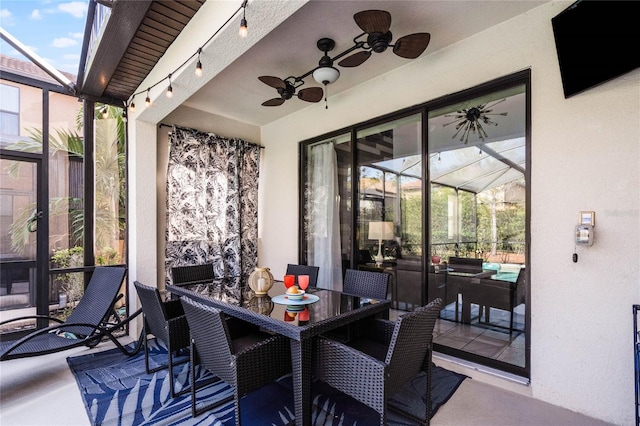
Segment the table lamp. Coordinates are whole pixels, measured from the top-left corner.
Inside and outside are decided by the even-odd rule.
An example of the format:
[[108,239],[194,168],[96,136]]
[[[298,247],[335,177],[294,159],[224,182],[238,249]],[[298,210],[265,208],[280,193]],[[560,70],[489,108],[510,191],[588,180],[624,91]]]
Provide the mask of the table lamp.
[[369,223],[369,228],[368,239],[378,240],[379,245],[377,254],[374,258],[376,264],[382,264],[384,259],[382,252],[382,240],[388,240],[394,237],[394,222],[373,221]]

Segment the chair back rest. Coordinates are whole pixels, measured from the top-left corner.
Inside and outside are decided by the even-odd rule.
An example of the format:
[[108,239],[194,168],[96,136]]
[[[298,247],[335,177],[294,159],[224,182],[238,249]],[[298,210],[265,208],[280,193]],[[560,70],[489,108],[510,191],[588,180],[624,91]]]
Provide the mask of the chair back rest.
[[165,343],[168,342],[169,334],[166,325],[168,317],[166,310],[159,291],[157,288],[148,286],[134,280],[134,285],[138,294],[142,306],[142,310],[146,328],[146,332],[152,334]]
[[[123,267],[103,267],[96,267],[87,286],[82,297],[66,321],[68,323],[85,323],[97,326],[108,319],[118,295],[127,269]],[[63,330],[81,336],[91,335],[95,330],[89,327],[64,327]]]
[[387,298],[388,288],[390,275],[386,273],[351,269],[347,269],[345,275],[343,286],[343,292],[363,297],[384,300]]
[[297,284],[297,277],[300,275],[309,275],[309,287],[316,287],[318,277],[319,267],[315,266],[304,265],[292,264],[287,264],[286,275],[294,275],[296,284]]
[[454,272],[479,273],[483,272],[482,266],[483,264],[483,258],[466,258],[450,256],[448,266],[454,270]]
[[396,320],[385,361],[388,366],[390,395],[422,371],[425,359],[431,350],[433,341],[433,333],[436,321],[442,306],[442,300],[437,298],[425,306],[420,307],[413,311],[402,315]]
[[233,347],[228,328],[222,312],[215,308],[204,305],[187,297],[180,297],[190,330],[192,342],[195,347],[201,365],[226,382],[234,386],[236,382],[234,368],[234,356]]
[[172,283],[176,284],[195,283],[193,284],[210,282],[214,280],[214,271],[212,263],[206,263],[206,264],[183,266],[179,266],[171,268],[172,274]]

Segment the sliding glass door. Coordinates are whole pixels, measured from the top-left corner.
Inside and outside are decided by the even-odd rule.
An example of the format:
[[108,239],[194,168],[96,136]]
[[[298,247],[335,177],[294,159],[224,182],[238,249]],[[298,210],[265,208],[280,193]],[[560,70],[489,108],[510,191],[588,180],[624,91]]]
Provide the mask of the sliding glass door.
[[425,291],[422,276],[423,265],[422,192],[423,173],[422,150],[422,114],[413,114],[392,121],[364,128],[356,132],[356,154],[358,175],[357,196],[358,204],[355,217],[356,228],[357,258],[355,268],[391,274],[390,296],[394,307],[406,310],[421,306]]
[[526,85],[518,85],[429,111],[428,121],[430,202],[429,209],[430,242],[429,291],[430,299],[440,297],[445,301],[435,342],[438,349],[451,354],[465,353],[472,359],[493,365],[508,364],[513,372],[520,372],[526,365],[527,332],[526,245],[526,206],[527,192],[526,169]]
[[391,276],[389,298],[397,316],[424,305],[437,298],[443,301],[434,342],[437,351],[523,376],[528,376],[530,307],[528,271],[529,207],[528,171],[529,73],[520,74],[426,104],[386,118],[358,125],[333,137],[326,137],[304,143],[301,167],[303,191],[300,262],[331,270],[329,287],[342,281],[336,274],[339,262],[343,271],[350,268],[386,273]]

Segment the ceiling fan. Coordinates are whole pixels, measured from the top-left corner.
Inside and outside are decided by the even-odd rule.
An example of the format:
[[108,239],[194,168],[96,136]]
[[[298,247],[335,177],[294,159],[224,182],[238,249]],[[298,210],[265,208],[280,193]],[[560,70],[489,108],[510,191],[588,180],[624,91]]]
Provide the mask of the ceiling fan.
[[[391,16],[389,12],[381,10],[367,10],[359,12],[354,15],[355,22],[364,32],[353,39],[354,45],[332,58],[327,54],[335,48],[334,40],[327,38],[321,38],[317,43],[318,49],[324,53],[317,66],[298,77],[291,76],[284,79],[272,76],[259,76],[259,80],[277,90],[280,97],[270,99],[262,103],[262,106],[278,106],[295,96],[304,101],[311,102],[318,102],[322,99],[324,92],[321,87],[314,87],[303,89],[296,94],[296,90],[304,84],[304,79],[311,74],[315,81],[326,86],[333,83],[340,77],[340,72],[333,66],[334,62],[357,50],[363,49],[341,60],[338,65],[344,67],[355,67],[361,65],[371,56],[372,52],[381,53],[391,46],[396,55],[409,59],[414,59],[421,55],[429,44],[430,38],[430,33],[415,33],[404,36],[397,40],[395,44],[391,44],[393,37],[389,29],[391,25]],[[362,39],[366,36],[366,40]]]
[[333,60],[328,56],[328,52],[332,50],[335,46],[335,42],[331,39],[327,38],[323,38],[317,41],[317,46],[325,55],[319,60],[319,66],[298,77],[289,76],[284,80],[277,77],[269,76],[262,76],[258,77],[259,80],[268,85],[277,89],[280,98],[275,98],[265,101],[261,106],[278,106],[283,104],[285,100],[292,98],[295,95],[301,100],[309,102],[318,102],[322,99],[324,92],[322,88],[318,87],[313,87],[300,90],[297,94],[295,93],[296,89],[304,84],[304,79],[311,74],[318,83],[326,85],[334,82],[339,76],[339,71],[333,67]]
[[270,99],[262,103],[262,106],[277,106],[281,105],[287,100],[295,96],[304,101],[309,102],[319,102],[323,96],[323,89],[319,87],[313,87],[302,89],[296,93],[297,89],[305,83],[302,79],[294,77],[288,77],[284,80],[278,77],[270,76],[261,76],[257,78],[264,83],[276,89],[280,97]]
[[[338,65],[342,67],[355,67],[360,65],[366,61],[371,56],[372,52],[379,53],[385,52],[387,48],[392,47],[392,52],[401,57],[409,59],[414,59],[421,55],[429,44],[430,38],[430,33],[416,33],[407,35],[400,38],[393,44],[391,44],[393,37],[391,31],[389,31],[391,24],[391,16],[389,12],[381,10],[368,10],[359,12],[354,15],[354,19],[356,23],[364,32],[353,39],[356,44],[338,57],[355,49],[364,49],[340,61]],[[362,39],[366,36],[366,40]]]

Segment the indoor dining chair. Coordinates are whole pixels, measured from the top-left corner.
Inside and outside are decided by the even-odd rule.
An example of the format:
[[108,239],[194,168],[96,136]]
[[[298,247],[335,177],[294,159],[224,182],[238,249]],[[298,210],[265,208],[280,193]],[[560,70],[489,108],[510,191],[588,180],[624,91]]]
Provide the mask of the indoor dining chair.
[[[425,387],[419,391],[426,396],[424,418],[414,418],[421,423],[429,425],[431,401],[431,378],[433,331],[442,303],[440,299],[436,299],[427,305],[402,315],[394,322],[382,319],[370,319],[360,335],[346,344],[326,337],[319,336],[316,347],[314,367],[315,378],[350,396],[375,410],[380,416],[380,425],[385,426],[387,422],[387,403],[390,398],[422,372],[426,373]],[[404,415],[415,416],[403,412]]]
[[[227,317],[218,309],[205,305],[183,296],[181,300],[191,332],[191,363],[190,368],[191,384],[191,404],[193,417],[233,399],[235,410],[235,424],[239,426],[241,422],[241,397],[291,372],[291,358],[288,338],[281,335],[274,335],[261,331],[259,327],[233,317]],[[213,403],[205,407],[196,408],[196,392],[203,385],[196,385],[196,376],[195,367],[197,363],[226,383],[233,387],[233,395]]]
[[[189,386],[185,387],[178,392],[175,391],[175,384],[174,367],[188,361],[188,358],[179,362],[174,362],[174,356],[180,350],[189,347],[189,328],[180,300],[174,300],[163,302],[159,290],[136,281],[134,285],[142,305],[143,319],[143,332],[145,359],[145,368],[147,373],[152,373],[165,368],[169,368],[171,396],[183,395],[189,391]],[[168,362],[151,369],[149,361],[149,333],[166,345],[168,354]]]

